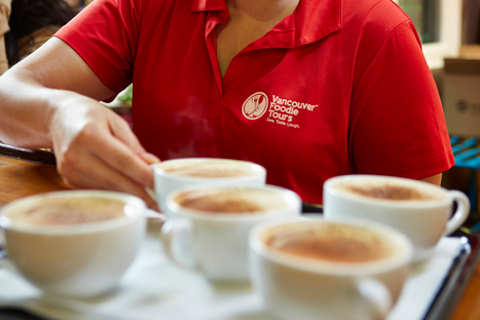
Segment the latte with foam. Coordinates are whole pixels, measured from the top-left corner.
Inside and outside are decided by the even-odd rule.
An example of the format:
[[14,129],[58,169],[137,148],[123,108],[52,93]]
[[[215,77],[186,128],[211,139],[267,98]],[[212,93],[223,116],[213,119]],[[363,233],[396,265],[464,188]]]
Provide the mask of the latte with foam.
[[228,178],[255,175],[257,172],[252,167],[251,163],[246,163],[242,161],[217,159],[181,159],[173,161],[165,161],[157,166],[167,173],[189,177],[210,178]]
[[363,263],[376,261],[389,258],[397,254],[396,246],[390,239],[383,234],[364,227],[344,224],[321,223],[303,222],[304,223],[286,224],[273,227],[259,236],[265,244],[268,247],[281,252],[303,258],[335,263]]
[[[249,267],[252,284],[261,298],[265,311],[279,319],[363,319],[384,318],[397,300],[407,277],[412,254],[412,245],[405,235],[383,224],[357,219],[346,221],[327,221],[323,217],[312,215],[305,215],[300,218],[292,219],[277,219],[256,225],[249,236]],[[384,310],[382,315],[378,310]]]
[[[324,183],[323,194],[324,218],[328,220],[357,218],[379,222],[394,228],[406,235],[415,245],[414,261],[419,261],[427,258],[434,253],[436,245],[442,236],[450,234],[463,224],[468,215],[470,206],[468,198],[462,192],[446,189],[428,182],[398,177],[374,175],[358,175],[354,174],[330,178]],[[453,210],[454,201],[456,205],[455,210]]]
[[412,184],[409,184],[399,180],[370,180],[372,181],[356,179],[358,180],[342,181],[335,184],[332,187],[341,192],[343,192],[354,195],[373,199],[393,201],[432,201],[445,199],[445,195],[443,193],[430,189],[422,189]]
[[139,198],[123,193],[98,190],[65,190],[24,197],[11,202],[0,208],[0,226],[5,236],[5,245],[9,260],[13,264],[15,271],[45,294],[51,294],[57,296],[91,297],[108,292],[114,288],[135,259],[145,233],[145,203]]
[[168,195],[177,190],[183,188],[196,185],[213,186],[264,186],[266,181],[266,169],[258,164],[252,162],[239,160],[216,158],[184,158],[163,161],[152,165],[154,176],[155,190],[157,201],[162,211],[168,214],[169,210],[166,207],[166,199]]
[[213,213],[224,213],[228,214],[241,213],[256,213],[268,211],[285,209],[289,207],[289,203],[285,199],[284,194],[279,192],[274,189],[225,187],[223,188],[218,188],[198,189],[179,193],[173,200],[180,206],[184,208]]
[[39,201],[33,206],[20,210],[9,212],[8,217],[13,225],[32,226],[40,226],[73,225],[92,223],[125,217],[125,209],[126,205],[124,201],[114,199],[94,197],[70,197],[46,198]]

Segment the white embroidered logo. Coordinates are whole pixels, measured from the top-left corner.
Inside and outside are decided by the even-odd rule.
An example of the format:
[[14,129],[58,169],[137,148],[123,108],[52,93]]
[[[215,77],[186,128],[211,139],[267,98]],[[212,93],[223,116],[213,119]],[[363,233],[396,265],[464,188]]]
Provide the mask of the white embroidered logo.
[[264,115],[267,110],[269,105],[269,101],[267,95],[262,92],[256,92],[246,99],[242,106],[242,113],[247,119],[251,120],[255,120],[260,118]]
[[256,120],[267,114],[265,121],[271,123],[296,129],[300,129],[301,117],[302,114],[314,112],[319,106],[318,104],[313,104],[281,97],[276,95],[272,95],[271,99],[263,92],[256,92],[247,98],[242,105],[242,113],[244,117],[250,120]]

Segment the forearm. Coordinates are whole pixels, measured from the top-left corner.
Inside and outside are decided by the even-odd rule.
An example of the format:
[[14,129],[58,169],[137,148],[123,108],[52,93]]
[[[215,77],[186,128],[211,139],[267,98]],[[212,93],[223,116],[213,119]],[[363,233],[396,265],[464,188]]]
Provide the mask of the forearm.
[[442,177],[442,173],[439,173],[439,174],[431,176],[421,179],[420,180],[431,183],[435,185],[441,186]]
[[[90,110],[102,107],[97,101],[113,96],[113,92],[106,88],[85,62],[67,45],[58,39],[52,38],[40,48],[28,57],[15,65],[0,78],[0,139],[7,143],[26,148],[52,147],[53,116],[60,114],[60,109],[68,109],[71,114]],[[72,121],[66,125],[76,126],[89,120],[84,114],[80,114],[76,120],[75,116],[67,117]]]
[[44,87],[32,73],[24,69],[17,70],[14,68],[0,77],[0,124],[0,140],[8,144],[27,148],[52,147],[52,140],[50,134],[50,126],[53,116],[58,108],[63,105],[68,104],[67,100],[75,100],[75,93],[63,90],[51,89]]

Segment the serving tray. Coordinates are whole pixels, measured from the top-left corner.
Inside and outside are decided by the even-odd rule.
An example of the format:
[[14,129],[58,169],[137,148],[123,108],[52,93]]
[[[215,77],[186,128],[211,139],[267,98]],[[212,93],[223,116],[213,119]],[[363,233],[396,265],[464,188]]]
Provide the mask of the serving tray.
[[[232,288],[213,287],[198,274],[180,269],[170,264],[161,253],[158,240],[150,237],[141,252],[140,259],[127,274],[119,292],[110,297],[88,301],[42,301],[34,295],[22,295],[24,288],[17,290],[16,296],[0,286],[0,319],[5,320],[73,320],[113,319],[148,320],[156,318],[182,320],[191,319],[200,320],[222,320],[243,319],[256,320],[273,319],[264,314],[257,297],[248,287]],[[420,283],[429,283],[431,278],[418,273],[405,288],[407,299],[400,299],[388,320],[404,319],[415,320],[448,320],[454,311],[477,263],[479,252],[479,239],[477,235],[459,232],[454,236],[442,240],[438,255],[444,255],[446,259],[435,257],[426,268],[427,272],[444,268],[446,276],[429,288],[425,287],[425,300],[412,297],[411,293],[418,294],[419,288],[424,288]],[[4,285],[21,284],[11,273],[2,273],[0,268],[0,285],[4,280]],[[435,292],[430,303],[423,302],[430,299],[430,292]],[[14,295],[15,299],[9,300]]]
[[477,233],[469,233],[459,229],[453,236],[458,237],[462,239],[462,247],[458,255],[454,260],[451,267],[431,305],[429,308],[424,320],[449,320],[453,313],[468,284],[471,277],[477,267],[478,261],[480,254],[480,235]]

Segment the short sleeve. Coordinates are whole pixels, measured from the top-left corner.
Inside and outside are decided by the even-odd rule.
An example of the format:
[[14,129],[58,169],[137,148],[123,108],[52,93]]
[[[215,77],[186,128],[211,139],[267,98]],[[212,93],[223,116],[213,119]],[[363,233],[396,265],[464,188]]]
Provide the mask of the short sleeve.
[[380,174],[400,176],[415,179],[420,179],[446,171],[454,164],[454,160],[439,94],[431,72],[426,62],[413,24],[409,20],[400,24],[391,31],[379,47],[358,83],[353,93],[350,123],[349,146],[352,156],[352,161],[358,173]]
[[132,0],[95,0],[54,35],[59,38],[70,46],[82,57],[95,73],[108,88],[116,92],[123,90],[132,81],[133,67],[138,39],[138,29],[140,12],[140,4]]

